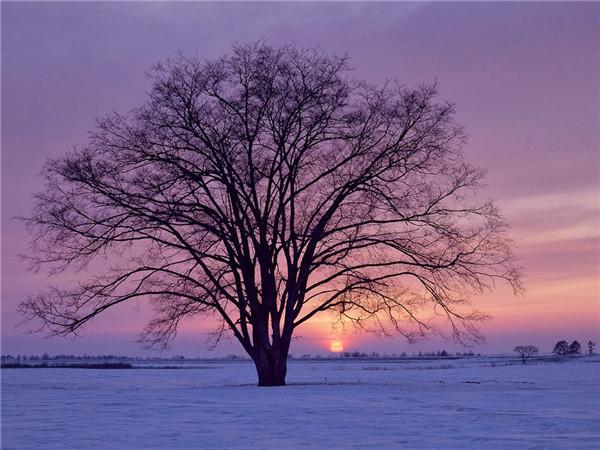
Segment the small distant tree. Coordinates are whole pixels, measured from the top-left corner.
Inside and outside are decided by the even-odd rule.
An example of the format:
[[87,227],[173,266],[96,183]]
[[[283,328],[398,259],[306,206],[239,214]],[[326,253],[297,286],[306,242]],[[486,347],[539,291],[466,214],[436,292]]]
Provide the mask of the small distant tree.
[[568,342],[564,340],[562,340],[557,342],[554,348],[553,353],[557,355],[562,356],[566,355],[569,353],[570,349]]
[[588,353],[589,355],[593,355],[594,353],[594,349],[596,345],[593,341],[589,340],[587,344],[588,348]]
[[533,355],[538,353],[539,351],[538,347],[531,345],[527,345],[525,346],[518,346],[514,348],[514,352],[518,353],[520,356],[523,364],[526,364],[527,359],[528,359]]
[[567,353],[574,355],[580,355],[581,353],[581,344],[576,340],[575,340],[570,344],[569,348],[569,352]]

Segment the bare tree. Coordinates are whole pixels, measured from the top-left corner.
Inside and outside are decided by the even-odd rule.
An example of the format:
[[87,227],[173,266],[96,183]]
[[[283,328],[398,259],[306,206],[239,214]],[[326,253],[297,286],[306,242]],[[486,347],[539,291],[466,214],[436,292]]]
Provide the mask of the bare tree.
[[351,79],[346,59],[328,56],[319,51],[286,47],[276,48],[261,43],[236,46],[230,55],[207,62],[181,57],[155,67],[148,103],[126,115],[112,114],[100,122],[88,144],[46,164],[44,171],[48,189],[38,195],[35,213],[27,219],[33,236],[32,254],[36,265],[47,265],[52,272],[83,269],[103,259],[120,263],[71,289],[54,289],[21,303],[27,318],[41,318],[42,327],[56,334],[76,333],[82,325],[112,306],[141,297],[152,299],[157,312],[142,336],[150,345],[169,343],[183,318],[204,314],[221,320],[217,336],[230,331],[256,363],[259,385],[285,385],[287,355],[295,329],[319,313],[330,311],[360,328],[399,331],[411,340],[436,324],[419,315],[421,311],[446,320],[455,340],[481,339],[474,322],[484,317],[468,304],[469,295],[491,289],[498,278],[520,290],[520,278],[505,231],[506,225],[491,202],[477,202],[474,196],[484,173],[464,162],[460,150],[465,138],[463,129],[454,122],[454,105],[436,101],[436,87],[423,85],[411,90],[392,83],[380,87]]
[[513,351],[519,354],[522,360],[522,364],[526,364],[526,361],[532,356],[538,353],[539,351],[538,347],[530,345],[526,345],[528,346],[519,346],[515,347]]

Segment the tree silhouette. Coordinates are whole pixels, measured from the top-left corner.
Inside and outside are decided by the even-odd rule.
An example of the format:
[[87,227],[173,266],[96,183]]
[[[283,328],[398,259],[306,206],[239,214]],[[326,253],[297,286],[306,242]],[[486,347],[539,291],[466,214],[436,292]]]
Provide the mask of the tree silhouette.
[[594,349],[596,345],[593,341],[589,340],[587,344],[588,348],[588,353],[589,355],[593,355],[594,353]]
[[569,352],[569,345],[567,341],[563,340],[556,342],[553,352],[557,355],[559,355],[563,356],[568,354]]
[[575,354],[573,355],[581,354],[581,344],[576,340],[574,340],[569,346],[569,354]]
[[151,298],[157,313],[142,335],[148,345],[164,345],[174,337],[180,320],[199,315],[220,319],[217,341],[225,331],[231,332],[255,362],[260,386],[285,384],[286,362],[294,330],[320,312],[333,311],[337,318],[366,329],[396,330],[410,339],[434,327],[419,311],[446,319],[455,340],[481,339],[474,322],[485,317],[470,307],[469,296],[492,288],[497,278],[520,290],[520,277],[502,219],[492,202],[478,202],[475,196],[484,172],[465,163],[460,151],[466,137],[455,121],[453,104],[436,101],[436,87],[423,85],[411,90],[393,83],[377,86],[351,79],[346,58],[330,57],[319,51],[257,44],[235,46],[231,54],[208,62],[181,57],[157,66],[153,73],[154,84],[146,104],[126,115],[113,114],[100,121],[88,144],[45,165],[46,190],[38,194],[35,212],[26,220],[31,228],[34,266],[47,265],[53,273],[92,267],[102,272],[72,288],[54,288],[20,304],[26,317],[41,319],[42,327],[56,334],[76,333],[82,325],[112,306],[140,298]]
[[530,345],[525,345],[527,346],[516,346],[513,351],[517,353],[518,353],[522,360],[522,364],[526,364],[526,361],[532,356],[538,353],[539,351],[538,347]]

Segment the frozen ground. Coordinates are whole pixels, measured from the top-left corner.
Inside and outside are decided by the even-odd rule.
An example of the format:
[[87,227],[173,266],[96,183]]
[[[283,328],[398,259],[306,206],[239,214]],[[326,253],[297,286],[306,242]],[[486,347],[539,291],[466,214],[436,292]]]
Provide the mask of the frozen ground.
[[287,388],[256,388],[253,367],[246,362],[213,362],[178,370],[2,369],[2,449],[156,448],[249,449],[444,448],[479,449],[483,448],[538,449],[565,448],[600,448],[600,358],[585,357],[569,362],[542,362],[524,366],[488,359],[403,362],[362,361],[290,361]]

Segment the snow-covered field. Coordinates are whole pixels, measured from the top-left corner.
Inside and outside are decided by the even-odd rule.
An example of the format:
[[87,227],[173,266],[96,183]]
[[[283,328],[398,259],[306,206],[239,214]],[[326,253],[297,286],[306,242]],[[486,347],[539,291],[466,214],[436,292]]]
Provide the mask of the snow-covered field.
[[537,362],[525,366],[487,359],[396,362],[388,361],[290,361],[287,387],[257,388],[253,366],[245,361],[201,363],[186,369],[103,370],[81,369],[2,369],[2,449],[157,448],[245,449],[448,448],[475,449],[485,448],[538,449],[565,448],[600,448],[600,357],[584,357],[566,362]]

